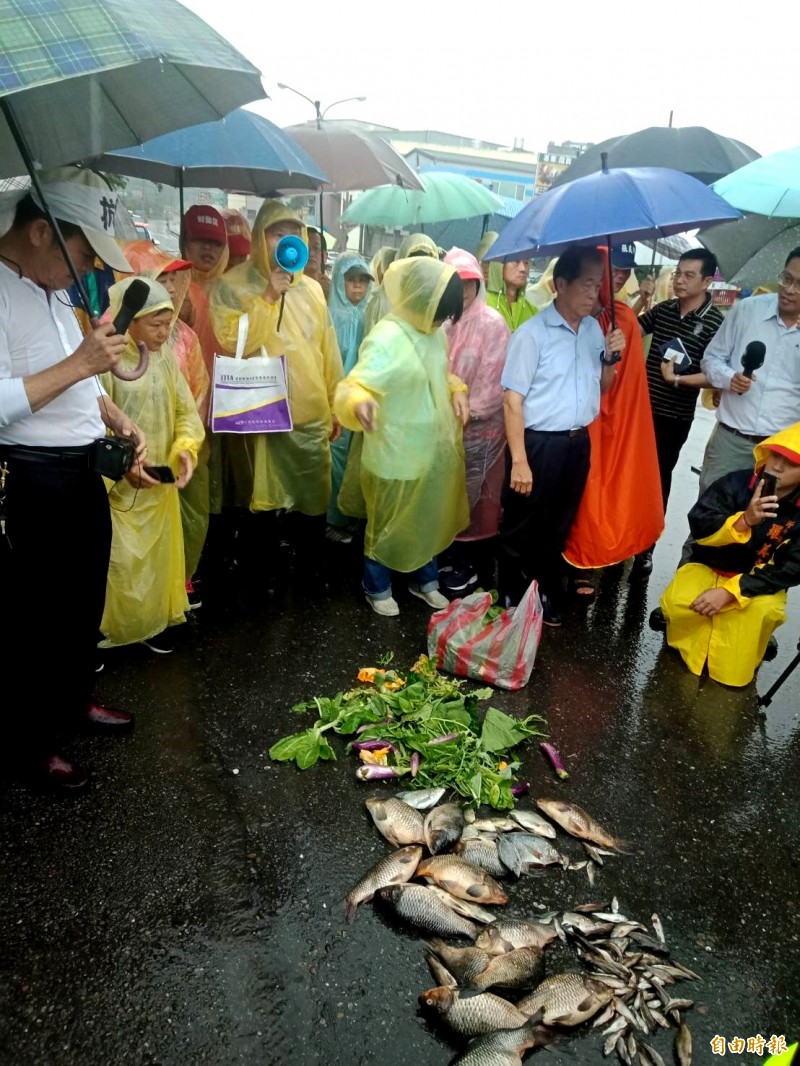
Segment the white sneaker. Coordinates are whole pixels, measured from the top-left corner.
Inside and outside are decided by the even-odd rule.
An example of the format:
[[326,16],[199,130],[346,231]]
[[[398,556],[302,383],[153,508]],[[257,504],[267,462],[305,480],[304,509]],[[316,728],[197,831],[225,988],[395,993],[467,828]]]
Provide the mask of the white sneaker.
[[413,595],[422,600],[432,608],[439,610],[449,606],[450,601],[437,590],[433,590],[424,592],[409,585],[409,592]]
[[399,607],[395,599],[391,597],[380,599],[374,599],[367,595],[366,600],[375,612],[379,615],[386,617],[394,617],[400,615]]

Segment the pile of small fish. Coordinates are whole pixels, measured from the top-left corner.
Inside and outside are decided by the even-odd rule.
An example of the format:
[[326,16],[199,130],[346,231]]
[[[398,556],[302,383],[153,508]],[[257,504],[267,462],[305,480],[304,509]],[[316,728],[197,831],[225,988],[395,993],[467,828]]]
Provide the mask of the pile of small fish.
[[[700,980],[696,974],[671,958],[658,915],[651,916],[652,930],[621,913],[617,902],[580,904],[571,911],[543,913],[533,918],[503,918],[494,908],[508,904],[510,896],[495,877],[517,876],[548,865],[582,868],[602,866],[604,856],[630,850],[628,845],[610,834],[582,808],[562,800],[538,799],[539,811],[515,809],[508,816],[479,819],[456,803],[440,803],[444,789],[428,789],[365,801],[376,828],[397,849],[376,863],[346,897],[348,921],[354,920],[358,906],[374,897],[397,918],[427,935],[425,958],[437,985],[419,995],[421,1010],[443,1022],[455,1037],[471,1041],[456,1061],[461,1066],[515,1066],[529,1049],[565,1042],[570,1030],[592,1020],[592,1029],[602,1029],[603,1056],[615,1054],[625,1066],[664,1066],[664,1060],[648,1040],[659,1030],[677,1026],[674,1049],[679,1066],[691,1066],[693,1043],[683,1015],[694,1006],[692,1000],[674,997],[669,988],[681,980]],[[573,948],[586,970],[545,975],[545,950],[558,939]],[[590,856],[586,863],[574,863],[551,843],[557,835],[554,823],[581,842]],[[473,946],[448,945],[444,937],[468,939]]]

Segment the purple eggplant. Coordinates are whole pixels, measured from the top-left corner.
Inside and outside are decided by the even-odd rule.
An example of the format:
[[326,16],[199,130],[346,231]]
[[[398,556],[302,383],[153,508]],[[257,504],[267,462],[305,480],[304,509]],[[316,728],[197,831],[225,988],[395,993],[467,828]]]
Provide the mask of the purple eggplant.
[[550,743],[542,742],[539,746],[548,758],[556,774],[560,780],[567,780],[569,775],[563,764],[559,755],[555,748]]
[[521,781],[511,786],[511,790],[512,795],[518,798],[530,791],[531,784],[527,781]]
[[371,739],[364,741],[358,741],[352,742],[352,746],[353,750],[359,751],[363,750],[372,751],[384,749],[388,749],[396,754],[398,749],[394,745],[387,741],[376,739]]
[[362,781],[388,779],[393,779],[402,775],[393,767],[378,765],[362,765],[356,771],[356,778]]
[[418,772],[421,759],[419,753],[415,752],[411,755],[410,762],[410,767],[411,777],[415,778]]

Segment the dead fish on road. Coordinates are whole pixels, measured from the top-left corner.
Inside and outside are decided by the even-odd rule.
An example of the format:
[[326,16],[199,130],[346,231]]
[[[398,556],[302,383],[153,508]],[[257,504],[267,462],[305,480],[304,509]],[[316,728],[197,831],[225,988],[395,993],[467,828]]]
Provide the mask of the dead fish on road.
[[576,838],[624,853],[629,853],[632,847],[628,842],[614,837],[598,822],[584,810],[576,805],[559,799],[537,799],[535,805],[563,829]]
[[472,922],[458,915],[441,901],[429,888],[420,885],[402,884],[382,888],[377,891],[376,897],[399,917],[418,928],[442,935],[463,936],[474,940],[479,928]]
[[537,1023],[530,1022],[516,1030],[501,1030],[479,1037],[472,1041],[466,1051],[453,1062],[452,1066],[518,1066],[522,1061],[522,1056],[526,1050],[543,1046],[557,1041],[558,1037],[554,1032]]
[[426,810],[436,805],[446,792],[446,789],[439,787],[409,791],[405,791],[397,793],[395,798],[418,810]]
[[468,985],[484,970],[492,959],[486,952],[474,947],[464,948],[454,947],[437,938],[426,943],[429,950],[439,958],[460,985]]
[[355,919],[358,905],[371,899],[378,889],[394,884],[406,883],[413,877],[422,855],[422,846],[407,846],[396,851],[378,861],[356,885],[346,897],[348,923]]
[[676,1057],[680,1066],[691,1066],[692,1060],[692,1039],[690,1031],[685,1022],[682,1022],[675,1037],[675,1045],[674,1045]]
[[384,837],[396,847],[413,844],[426,844],[423,816],[413,808],[395,798],[385,799],[374,797],[366,800],[366,805],[375,825]]
[[516,830],[519,828],[518,823],[511,818],[506,816],[499,816],[492,818],[486,818],[476,819],[472,824],[473,828],[482,833],[498,834]]
[[576,1026],[589,1019],[614,998],[614,991],[588,976],[574,973],[563,973],[548,977],[531,993],[516,1005],[521,1012],[531,1015],[543,1010],[542,1022],[547,1025]]
[[496,877],[507,875],[509,871],[501,861],[499,856],[497,843],[485,837],[477,839],[464,839],[462,834],[462,839],[457,842],[452,850],[473,865]]
[[[467,992],[484,991],[492,987],[513,988],[531,988],[540,982],[544,974],[545,965],[542,949],[533,947],[524,947],[499,955],[491,956],[486,968],[472,980],[468,988],[462,991],[466,997]],[[526,1017],[533,1013],[525,1011]]]
[[515,809],[510,812],[510,818],[514,820],[520,826],[526,831],[538,836],[544,837],[550,839],[555,839],[556,835],[556,831],[552,824],[535,811],[529,810]]
[[425,951],[424,956],[433,978],[437,983],[437,987],[449,987],[458,988],[458,983],[454,975],[449,971],[441,960],[431,951]]
[[427,889],[437,895],[437,897],[456,913],[477,922],[484,924],[493,923],[497,915],[486,908],[474,903],[456,897],[438,886],[429,884]]
[[558,937],[552,925],[539,922],[512,919],[510,920],[499,920],[479,933],[475,942],[476,946],[491,955],[503,954],[515,949],[525,947],[534,947],[542,949]]
[[608,936],[615,928],[613,923],[599,921],[592,916],[575,912],[565,912],[561,917],[561,924],[568,929],[576,929],[585,936]]
[[484,904],[506,904],[509,898],[500,885],[486,872],[473,866],[465,860],[456,855],[438,855],[423,860],[419,863],[415,877],[431,877],[437,885],[459,898]]
[[465,825],[464,815],[461,806],[455,803],[448,803],[434,808],[427,813],[424,822],[424,839],[431,854],[437,854],[453,846],[460,838]]
[[424,991],[419,997],[421,1007],[443,1019],[453,1031],[460,1035],[470,1037],[507,1029],[518,1029],[528,1023],[528,1018],[507,1001],[490,993],[464,999],[460,995],[458,990],[444,985]]

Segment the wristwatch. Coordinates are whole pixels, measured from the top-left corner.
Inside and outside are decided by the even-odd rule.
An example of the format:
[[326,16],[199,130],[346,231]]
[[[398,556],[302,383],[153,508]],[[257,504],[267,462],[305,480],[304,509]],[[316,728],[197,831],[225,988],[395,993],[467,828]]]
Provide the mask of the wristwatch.
[[622,357],[619,353],[613,353],[608,359],[603,353],[600,358],[602,366],[608,367],[612,366],[621,361]]
[[680,379],[677,375],[674,377],[673,386],[676,389],[680,388],[679,387]]

